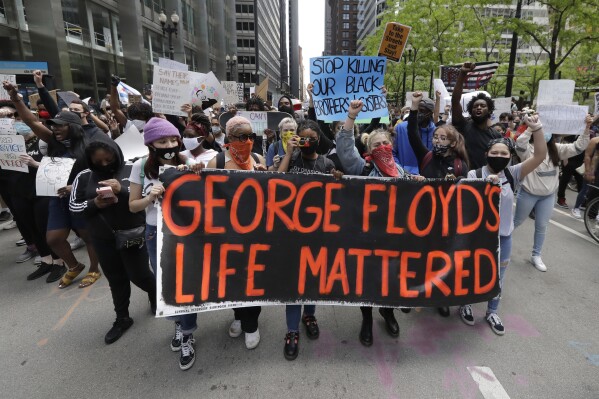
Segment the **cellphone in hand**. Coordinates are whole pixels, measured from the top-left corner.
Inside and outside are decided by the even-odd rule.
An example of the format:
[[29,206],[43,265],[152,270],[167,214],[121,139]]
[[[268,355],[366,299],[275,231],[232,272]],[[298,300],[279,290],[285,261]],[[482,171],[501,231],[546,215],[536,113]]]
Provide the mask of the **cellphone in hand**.
[[98,188],[96,191],[100,198],[106,199],[115,197],[111,187],[109,187],[105,186],[105,187]]

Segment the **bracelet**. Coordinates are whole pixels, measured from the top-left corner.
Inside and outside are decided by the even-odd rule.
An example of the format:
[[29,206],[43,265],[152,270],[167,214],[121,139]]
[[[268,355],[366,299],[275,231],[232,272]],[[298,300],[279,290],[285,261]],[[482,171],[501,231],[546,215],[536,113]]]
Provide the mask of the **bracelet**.
[[349,115],[347,116],[349,119],[356,120],[356,119],[354,116],[353,118]]
[[542,125],[540,126],[536,129],[535,130],[531,130],[532,134],[533,133],[542,129],[543,126]]

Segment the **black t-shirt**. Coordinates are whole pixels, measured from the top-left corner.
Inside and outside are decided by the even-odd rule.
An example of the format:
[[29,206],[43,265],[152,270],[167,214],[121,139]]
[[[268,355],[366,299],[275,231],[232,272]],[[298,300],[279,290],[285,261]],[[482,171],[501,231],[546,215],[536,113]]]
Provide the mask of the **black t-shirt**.
[[[29,167],[29,173],[15,172],[11,177],[13,185],[12,188],[12,194],[25,199],[33,199],[36,195],[36,180],[37,168]],[[26,151],[35,161],[40,162],[43,157],[39,149],[39,139],[36,137],[24,143],[26,144]]]
[[335,169],[335,164],[330,160],[324,156],[320,155],[315,159],[306,159],[301,156],[301,152],[297,152],[292,155],[289,168],[289,173],[319,174],[331,174],[332,170]]
[[456,124],[454,120],[454,125],[459,132],[464,136],[466,147],[466,149],[470,163],[470,169],[476,169],[480,168],[486,164],[485,154],[489,141],[497,138],[501,138],[501,134],[490,127],[483,129],[477,127],[472,120],[468,119],[461,123]]

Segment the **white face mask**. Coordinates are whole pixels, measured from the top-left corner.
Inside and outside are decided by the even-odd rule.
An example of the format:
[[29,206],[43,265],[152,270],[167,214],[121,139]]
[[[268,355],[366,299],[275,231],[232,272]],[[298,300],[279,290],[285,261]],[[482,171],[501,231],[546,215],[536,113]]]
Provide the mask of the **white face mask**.
[[219,134],[221,133],[221,129],[220,126],[212,126],[212,133],[215,134]]
[[136,127],[138,131],[142,132],[145,126],[146,122],[142,120],[140,120],[134,119],[136,120],[131,120],[132,124]]
[[199,147],[201,145],[201,141],[197,140],[200,138],[187,138],[183,137],[182,140],[184,145],[187,150],[192,151]]

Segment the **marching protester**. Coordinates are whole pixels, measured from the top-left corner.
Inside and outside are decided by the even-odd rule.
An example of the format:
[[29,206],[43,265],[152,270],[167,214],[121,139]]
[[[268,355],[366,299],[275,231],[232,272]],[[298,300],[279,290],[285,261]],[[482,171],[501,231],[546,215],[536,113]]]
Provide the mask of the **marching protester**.
[[291,117],[282,119],[278,126],[280,134],[280,139],[271,144],[268,149],[266,156],[266,165],[269,170],[278,170],[282,159],[284,158],[288,151],[288,144],[291,138],[296,134],[297,122]]
[[130,104],[127,108],[127,116],[121,109],[117,87],[120,82],[120,77],[113,75],[111,79],[109,102],[110,109],[114,117],[120,126],[124,133],[131,125],[135,126],[140,133],[144,131],[145,124],[154,116],[151,105],[141,102]]
[[148,267],[148,253],[144,244],[145,217],[142,211],[134,213],[129,211],[129,193],[125,184],[129,176],[122,175],[125,162],[122,152],[116,143],[107,137],[102,137],[91,143],[85,148],[89,169],[83,171],[75,178],[70,198],[70,210],[75,214],[81,214],[85,217],[93,245],[98,255],[104,273],[110,286],[116,318],[112,328],[105,335],[105,344],[111,344],[117,341],[134,323],[128,312],[131,290],[131,282],[147,293],[153,315],[156,310],[156,284],[155,277]]
[[518,193],[516,210],[514,218],[514,225],[518,228],[527,218],[530,213],[534,208],[535,214],[534,224],[535,222],[534,243],[530,260],[536,269],[543,272],[547,271],[547,267],[541,257],[541,253],[546,233],[547,226],[552,214],[559,182],[559,162],[572,157],[585,151],[589,143],[590,129],[593,120],[591,116],[587,116],[585,120],[586,126],[584,133],[579,136],[576,142],[567,144],[556,143],[552,134],[547,132],[541,139],[531,133],[530,128],[520,135],[516,142],[516,150],[521,160],[526,160],[534,156],[536,149],[533,145],[538,140],[544,140],[548,149],[547,155],[538,168],[522,180],[522,186]]
[[192,114],[191,121],[184,130],[182,141],[186,150],[181,153],[181,154],[197,163],[201,163],[205,166],[218,152],[214,149],[215,145],[220,151],[220,147],[211,132],[210,118],[203,113]]
[[471,169],[477,169],[481,167],[485,164],[485,155],[487,151],[487,144],[491,139],[501,138],[501,135],[489,126],[489,121],[495,108],[494,101],[483,93],[480,93],[471,99],[467,106],[467,111],[471,117],[468,121],[463,115],[463,110],[461,104],[461,100],[464,82],[468,73],[474,69],[476,64],[468,62],[463,64],[458,75],[452,96],[451,102],[452,106],[452,123],[463,136],[466,144],[466,148]]
[[[208,168],[253,171],[267,171],[264,158],[260,155],[251,151],[257,134],[252,131],[250,120],[240,116],[235,116],[226,123],[225,128],[228,142],[225,146],[225,150],[212,159],[208,164]],[[252,307],[234,308],[234,319],[229,328],[228,332],[230,337],[234,338],[239,337],[243,332],[245,337],[245,344],[247,349],[253,349],[257,347],[260,341],[260,335],[258,325],[258,319],[261,312],[261,306],[250,306]]]
[[[318,142],[322,134],[317,123],[311,120],[303,120],[297,127],[296,134],[289,139],[286,145],[286,153],[278,168],[278,172],[335,174],[335,164],[323,155],[317,154]],[[317,339],[319,335],[319,329],[315,315],[315,305],[304,305],[304,311],[302,316],[302,305],[286,305],[287,333],[285,337],[284,355],[286,359],[293,360],[298,357],[299,345],[299,325],[300,319],[306,327],[306,332],[309,339]]]
[[[511,139],[501,138],[491,140],[487,145],[487,149],[485,153],[486,165],[481,168],[469,171],[468,178],[481,178],[490,180],[501,185],[499,208],[499,277],[500,291],[499,295],[488,302],[485,318],[493,331],[498,335],[504,335],[506,329],[498,315],[499,306],[504,287],[504,276],[510,261],[512,246],[512,233],[514,229],[513,209],[514,201],[514,189],[543,162],[547,153],[547,145],[545,141],[542,125],[537,116],[524,117],[524,120],[534,138],[534,151],[531,156],[522,162],[515,165],[508,166],[515,150]],[[459,307],[459,314],[464,323],[473,326],[475,321],[470,304]]]
[[[22,101],[15,86],[8,82],[3,82],[4,89],[9,93],[11,99],[23,121],[32,129],[33,133],[47,144],[47,152],[49,156],[71,158],[75,160],[67,181],[67,186],[57,189],[58,196],[50,198],[46,240],[51,249],[65,262],[67,267],[54,263],[46,281],[53,282],[60,279],[59,288],[64,288],[70,285],[73,281],[86,267],[75,258],[67,239],[71,229],[77,231],[79,235],[87,244],[90,240],[84,219],[71,214],[68,207],[69,198],[72,188],[72,183],[77,174],[88,167],[85,155],[85,146],[94,140],[86,138],[81,123],[81,118],[71,111],[62,111],[54,118],[47,121],[49,128],[38,122],[36,118]],[[79,284],[79,288],[84,288],[96,282],[101,276],[98,266],[97,256],[94,249],[88,245],[87,249],[90,261],[89,271]]]
[[[345,174],[376,177],[389,177],[404,178],[409,176],[402,167],[395,163],[392,153],[392,143],[387,131],[382,129],[377,130],[368,135],[366,145],[369,163],[359,155],[354,143],[354,122],[365,104],[360,100],[351,100],[347,117],[341,130],[336,137],[336,149]],[[372,314],[372,307],[360,307],[362,314],[362,324],[359,336],[360,342],[366,346],[372,346],[373,340],[372,327],[373,323]],[[393,337],[398,337],[400,330],[399,325],[393,313],[393,308],[379,308],[379,312],[384,319],[388,333]]]

